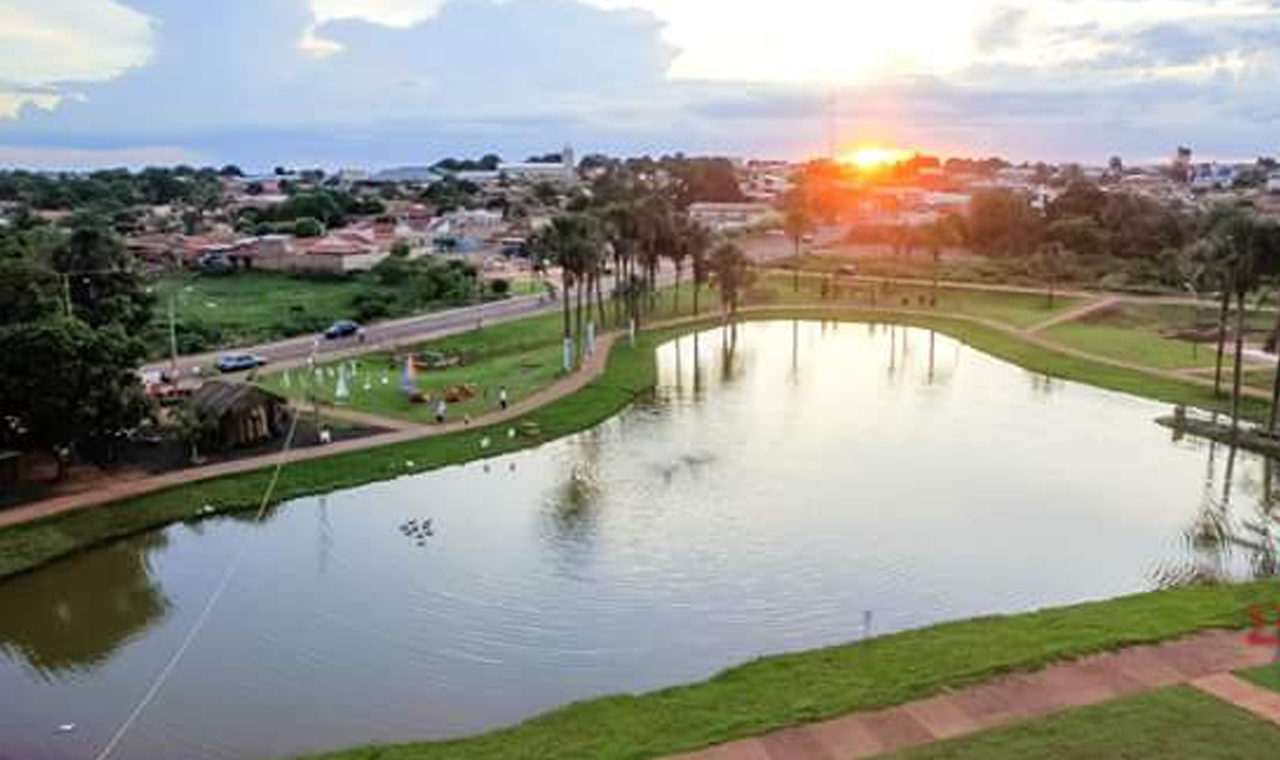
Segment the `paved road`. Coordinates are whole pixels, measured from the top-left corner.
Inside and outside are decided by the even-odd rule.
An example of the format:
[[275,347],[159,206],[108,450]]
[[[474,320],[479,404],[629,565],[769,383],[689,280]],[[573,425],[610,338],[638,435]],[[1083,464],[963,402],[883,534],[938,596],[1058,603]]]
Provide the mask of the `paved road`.
[[[365,338],[363,345],[355,338],[332,341],[320,339],[319,352],[322,357],[421,340],[477,327],[483,319],[484,324],[498,323],[557,310],[559,302],[543,296],[523,296],[502,301],[432,313],[368,325],[364,328]],[[287,365],[305,362],[316,343],[317,336],[309,335],[241,349],[267,358],[274,365]],[[205,373],[224,351],[210,353],[180,357],[176,366],[182,378],[191,377],[197,368]],[[166,360],[145,366],[143,372],[170,371],[172,362]]]
[[[476,328],[481,325],[490,325],[557,311],[561,308],[560,301],[544,295],[530,295],[486,304],[424,314],[400,319],[364,325],[364,343],[355,338],[327,341],[316,335],[308,335],[254,346],[238,347],[202,354],[178,357],[177,376],[184,380],[208,375],[220,355],[233,351],[243,351],[265,357],[273,368],[304,364],[319,341],[317,355],[323,358],[334,359],[378,349],[417,343]],[[173,365],[168,359],[146,365],[141,369],[145,373],[169,372]],[[658,286],[666,286],[674,283],[674,271],[666,265],[658,274]],[[604,285],[607,292],[612,286],[607,280]]]

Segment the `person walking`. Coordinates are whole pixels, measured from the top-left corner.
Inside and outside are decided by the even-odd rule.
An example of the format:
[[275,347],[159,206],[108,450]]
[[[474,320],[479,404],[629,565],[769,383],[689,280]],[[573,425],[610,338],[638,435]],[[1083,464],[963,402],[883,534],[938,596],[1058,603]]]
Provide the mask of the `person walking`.
[[507,410],[509,406],[509,401],[508,392],[505,386],[501,386],[499,390],[499,405],[502,410]]
[[447,411],[447,404],[445,399],[441,398],[438,402],[436,407],[435,414],[437,423],[442,424],[446,421]]

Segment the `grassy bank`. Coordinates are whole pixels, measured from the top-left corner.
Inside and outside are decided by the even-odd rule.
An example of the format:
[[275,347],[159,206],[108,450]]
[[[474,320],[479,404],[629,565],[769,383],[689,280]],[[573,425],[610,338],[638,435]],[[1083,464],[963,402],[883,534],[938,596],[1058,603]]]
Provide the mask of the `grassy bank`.
[[488,760],[517,757],[526,760],[635,760],[653,758],[855,711],[893,705],[933,695],[946,688],[972,684],[1012,670],[1029,669],[1094,652],[1177,637],[1200,629],[1242,626],[1248,605],[1280,596],[1280,589],[1268,583],[1243,586],[1185,588],[1047,611],[950,623],[837,647],[762,659],[724,672],[705,682],[637,696],[616,696],[570,705],[515,727],[457,741],[354,749],[318,756],[327,760]]
[[1163,760],[1234,760],[1275,757],[1280,742],[1280,728],[1189,687],[1177,687],[1105,704],[1085,707],[1032,723],[989,731],[967,738],[939,743],[891,756],[895,760],[1092,760],[1099,758],[1159,758]]
[[[606,370],[579,392],[538,409],[510,426],[487,428],[293,464],[285,468],[276,492],[276,502],[333,491],[502,454],[536,445],[594,426],[627,406],[637,395],[652,388],[655,376],[654,347],[694,327],[687,326],[643,333],[634,349],[622,342],[611,354]],[[265,469],[188,485],[0,531],[0,578],[30,570],[71,553],[178,521],[195,519],[206,506],[223,513],[255,508],[271,473]],[[798,309],[781,306],[749,315],[754,319],[783,318],[822,319],[897,323],[942,331],[984,352],[1039,373],[1176,404],[1223,410],[1228,404],[1203,386],[1094,362],[1047,350],[1009,333],[963,319],[928,315],[901,315],[844,308]],[[545,316],[478,334],[483,341],[501,341],[504,349],[515,350],[555,330],[554,321]],[[537,437],[508,438],[507,430],[530,421],[541,430]],[[1265,401],[1245,399],[1245,414],[1260,418],[1268,412]],[[467,335],[444,339],[462,347]],[[482,450],[478,442],[485,437],[492,439],[490,448]]]

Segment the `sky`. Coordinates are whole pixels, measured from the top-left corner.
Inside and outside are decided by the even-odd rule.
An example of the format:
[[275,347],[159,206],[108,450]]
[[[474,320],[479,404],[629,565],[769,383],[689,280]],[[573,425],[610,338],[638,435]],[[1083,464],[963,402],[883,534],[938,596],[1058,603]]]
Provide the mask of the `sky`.
[[0,0],[0,166],[47,168],[234,162],[255,170],[274,166],[375,167],[430,163],[441,157],[495,151],[513,160],[572,144],[580,154],[701,153],[801,159],[878,143],[937,154],[1101,163],[1118,154],[1131,163],[1162,160],[1184,143],[1205,157],[1246,158],[1280,153],[1280,0],[215,0]]

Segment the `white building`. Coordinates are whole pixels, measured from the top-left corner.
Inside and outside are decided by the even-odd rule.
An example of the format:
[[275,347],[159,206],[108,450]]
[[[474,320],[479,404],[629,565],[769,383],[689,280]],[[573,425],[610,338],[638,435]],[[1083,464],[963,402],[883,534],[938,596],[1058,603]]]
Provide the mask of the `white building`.
[[1268,178],[1267,185],[1266,185],[1268,193],[1280,194],[1280,171],[1276,171],[1271,173]]
[[764,203],[719,203],[706,202],[692,204],[689,208],[689,217],[718,232],[748,229],[781,221],[781,214],[773,207]]
[[1213,163],[1203,163],[1195,166],[1191,169],[1190,182],[1192,189],[1196,191],[1204,191],[1229,189],[1233,186],[1235,179],[1235,170],[1231,166]]

